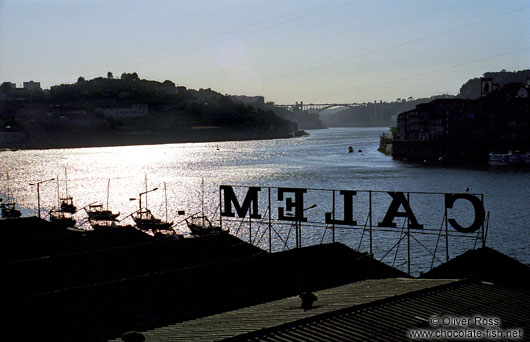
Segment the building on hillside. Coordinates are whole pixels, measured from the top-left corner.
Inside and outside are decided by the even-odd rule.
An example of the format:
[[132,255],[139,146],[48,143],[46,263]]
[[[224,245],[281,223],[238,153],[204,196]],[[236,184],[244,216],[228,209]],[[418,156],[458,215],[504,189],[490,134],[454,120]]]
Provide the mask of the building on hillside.
[[431,102],[417,105],[415,109],[399,114],[397,120],[397,134],[393,141],[393,156],[397,159],[428,161],[448,159],[455,159],[462,160],[466,159],[477,160],[483,159],[488,156],[485,146],[487,121],[480,106],[472,100],[454,99],[438,99]]
[[123,106],[119,106],[103,108],[98,108],[95,110],[102,112],[105,116],[110,117],[117,119],[122,118],[134,118],[148,116],[148,104],[136,104],[127,107]]
[[0,100],[4,100],[8,98],[10,92],[17,89],[16,86],[16,84],[11,82],[3,82],[0,86]]
[[230,95],[229,98],[234,102],[238,102],[242,103],[246,105],[264,105],[264,97],[262,96],[255,96],[235,95]]
[[15,89],[17,88],[15,83],[11,82],[3,82],[1,85],[2,89],[3,87],[7,87],[9,89]]
[[453,99],[438,99],[430,102],[417,105],[415,109],[399,114],[397,120],[397,133],[392,142],[393,155],[394,159],[428,161],[451,161],[484,162],[488,160],[488,152],[496,151],[521,150],[530,150],[530,119],[528,93],[530,87],[521,83],[509,83],[497,89],[491,79],[484,79],[481,88],[483,96],[475,100]]
[[35,82],[31,80],[32,81],[24,82],[23,83],[23,89],[27,91],[42,91],[40,84],[40,82]]

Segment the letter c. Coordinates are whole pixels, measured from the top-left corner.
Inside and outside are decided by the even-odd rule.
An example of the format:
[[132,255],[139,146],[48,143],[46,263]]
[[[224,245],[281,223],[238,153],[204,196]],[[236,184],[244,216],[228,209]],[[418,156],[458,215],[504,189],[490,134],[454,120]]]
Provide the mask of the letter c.
[[475,218],[472,224],[468,227],[463,227],[453,218],[448,218],[448,221],[455,230],[462,233],[471,233],[476,231],[480,228],[483,223],[485,216],[485,210],[482,201],[476,196],[469,194],[445,194],[445,205],[446,209],[453,208],[454,202],[458,199],[464,199],[469,201],[473,206],[475,214]]

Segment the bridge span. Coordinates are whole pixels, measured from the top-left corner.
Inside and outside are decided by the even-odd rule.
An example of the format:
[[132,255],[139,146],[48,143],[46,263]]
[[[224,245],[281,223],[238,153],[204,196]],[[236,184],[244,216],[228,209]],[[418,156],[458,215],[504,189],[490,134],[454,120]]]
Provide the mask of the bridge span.
[[312,113],[319,112],[326,109],[333,107],[339,106],[344,107],[354,107],[361,106],[361,103],[320,103],[316,104],[312,103],[308,104],[304,104],[301,100],[301,102],[296,102],[295,104],[275,105],[277,107],[285,108],[291,111],[307,111],[308,113]]

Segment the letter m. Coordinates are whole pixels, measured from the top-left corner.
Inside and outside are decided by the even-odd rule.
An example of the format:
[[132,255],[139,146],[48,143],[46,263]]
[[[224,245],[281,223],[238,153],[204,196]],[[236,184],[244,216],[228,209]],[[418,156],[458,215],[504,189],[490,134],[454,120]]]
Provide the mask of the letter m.
[[258,192],[262,189],[259,187],[249,187],[242,206],[239,203],[236,195],[231,185],[220,185],[220,191],[223,196],[224,200],[224,211],[221,207],[221,216],[231,217],[235,217],[235,214],[232,209],[232,204],[235,209],[237,213],[240,218],[245,218],[251,208],[250,218],[259,219],[262,217],[258,212]]

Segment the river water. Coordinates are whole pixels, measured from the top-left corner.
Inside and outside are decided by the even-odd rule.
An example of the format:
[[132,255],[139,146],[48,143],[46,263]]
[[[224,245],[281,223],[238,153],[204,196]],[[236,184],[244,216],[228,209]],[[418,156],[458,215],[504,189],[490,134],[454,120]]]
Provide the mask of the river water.
[[[159,188],[148,194],[148,205],[155,215],[164,218],[167,212],[168,219],[178,224],[175,229],[185,233],[187,229],[176,212],[183,209],[189,214],[201,210],[202,204],[211,216],[218,219],[219,188],[221,184],[264,187],[260,193],[260,210],[265,222],[253,221],[253,241],[264,248],[268,249],[268,235],[265,231],[267,212],[267,187],[273,187],[273,216],[284,201],[278,201],[276,187],[308,188],[304,206],[318,205],[304,212],[309,221],[303,226],[302,243],[306,245],[331,241],[331,232],[322,226],[313,229],[310,222],[323,222],[325,213],[332,211],[332,192],[314,189],[357,190],[354,213],[359,225],[368,224],[368,197],[373,196],[373,224],[382,221],[391,200],[386,191],[421,192],[409,195],[412,210],[420,223],[433,228],[432,235],[413,234],[411,241],[411,263],[415,272],[428,270],[432,262],[432,251],[437,250],[435,265],[445,260],[445,240],[436,234],[443,225],[443,196],[423,193],[461,193],[468,187],[471,194],[483,194],[485,208],[490,214],[487,233],[487,245],[528,264],[530,260],[530,171],[526,169],[475,167],[444,167],[413,164],[394,160],[378,152],[379,135],[385,128],[334,128],[322,130],[309,130],[310,136],[292,139],[204,143],[196,143],[68,149],[15,151],[0,152],[0,196],[5,197],[7,186],[25,215],[37,215],[37,194],[35,182],[58,177],[59,183],[52,181],[40,184],[41,206],[44,217],[57,203],[57,197],[66,195],[66,188],[79,208],[94,202],[106,203],[108,190],[109,208],[121,212],[122,218],[138,208],[138,194],[147,189]],[[407,239],[403,239],[400,218],[396,218],[397,228],[389,232],[373,228],[373,256],[388,263],[406,270],[407,252]],[[360,229],[338,229],[334,238],[356,249],[369,250],[368,233]],[[449,254],[451,258],[476,245],[475,234],[465,238],[452,237],[449,241]],[[281,225],[273,233],[273,250],[282,250],[288,234],[290,239],[286,245],[292,246],[294,233],[289,234],[289,225]],[[249,238],[248,224],[224,221],[234,233],[245,239]],[[463,225],[470,222],[469,209],[464,204],[453,213]],[[337,192],[336,216],[342,217],[342,196]],[[76,217],[82,228],[87,227],[85,212],[79,211]],[[347,153],[347,146],[353,146],[355,152]],[[234,188],[242,193],[246,188]]]

